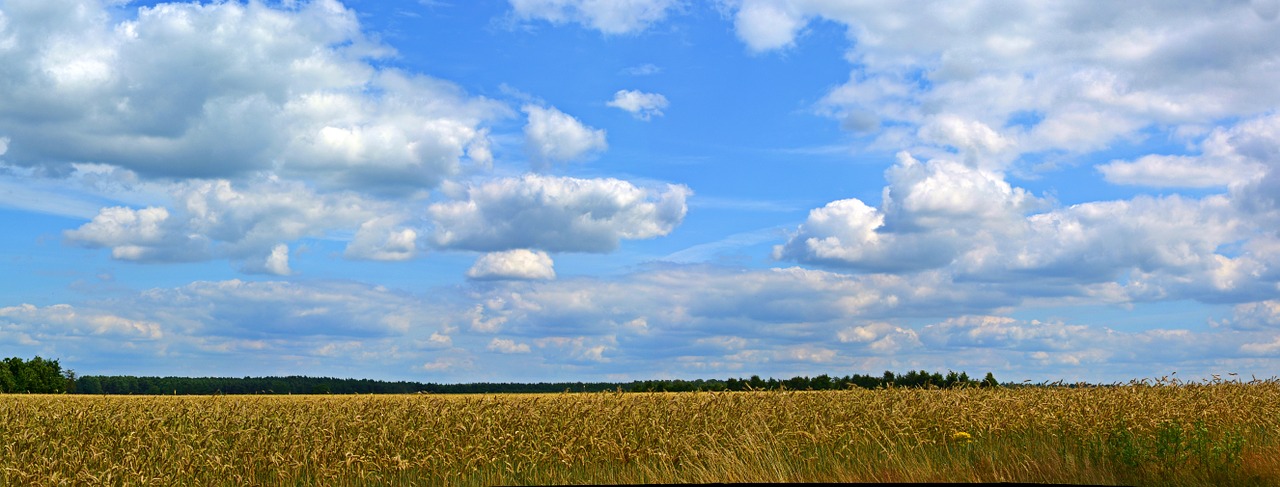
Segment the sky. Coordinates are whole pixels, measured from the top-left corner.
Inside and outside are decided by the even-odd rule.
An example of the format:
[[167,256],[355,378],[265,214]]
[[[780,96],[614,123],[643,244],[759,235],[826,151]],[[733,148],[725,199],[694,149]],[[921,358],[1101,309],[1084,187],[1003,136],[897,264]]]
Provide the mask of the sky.
[[993,372],[1000,381],[1124,381],[1137,378],[1273,377],[1280,363],[1280,0],[1079,2],[768,0],[280,0],[171,3],[112,0],[0,0],[0,356],[55,358],[78,373],[193,376],[302,375],[442,382],[614,381],[930,371]]

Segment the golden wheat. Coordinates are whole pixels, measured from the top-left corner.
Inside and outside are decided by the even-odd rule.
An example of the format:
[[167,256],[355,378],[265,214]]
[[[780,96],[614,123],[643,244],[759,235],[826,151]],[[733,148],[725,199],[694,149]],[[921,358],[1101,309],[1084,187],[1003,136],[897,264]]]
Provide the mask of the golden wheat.
[[486,396],[124,396],[0,395],[0,485],[107,484],[497,484],[795,481],[1003,481],[1166,484],[1280,483],[1280,383],[1253,383],[1131,385],[1105,388],[902,389],[806,392],[579,394]]

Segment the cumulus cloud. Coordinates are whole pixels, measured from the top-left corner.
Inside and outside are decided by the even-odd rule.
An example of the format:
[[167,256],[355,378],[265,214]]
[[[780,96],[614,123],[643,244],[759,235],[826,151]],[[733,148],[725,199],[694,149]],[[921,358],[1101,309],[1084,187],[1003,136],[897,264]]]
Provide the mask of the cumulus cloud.
[[469,96],[448,82],[371,65],[369,59],[391,55],[392,50],[364,37],[355,13],[332,0],[308,1],[283,9],[261,3],[165,4],[138,8],[136,17],[115,23],[112,8],[97,0],[60,0],[39,5],[10,4],[6,11],[5,44],[0,53],[6,88],[0,96],[0,132],[10,139],[6,160],[24,166],[57,166],[82,162],[105,163],[129,169],[147,177],[239,178],[268,169],[287,176],[309,177],[330,187],[401,193],[428,189],[456,171],[460,160],[469,157],[485,159],[486,123],[509,114],[503,105]]
[[663,115],[662,109],[668,107],[668,101],[663,95],[655,93],[647,93],[636,90],[619,90],[607,105],[627,111],[635,118],[647,121],[653,117]]
[[1078,297],[1113,303],[1194,298],[1206,302],[1253,302],[1271,295],[1280,279],[1280,243],[1272,225],[1280,220],[1280,214],[1261,191],[1265,178],[1233,182],[1230,195],[1212,195],[1197,199],[1176,195],[1081,203],[1065,207],[1052,207],[1045,201],[1007,183],[1001,173],[937,158],[923,164],[905,153],[885,174],[890,184],[885,188],[880,209],[856,199],[839,200],[813,210],[786,243],[774,247],[774,258],[844,270],[884,273],[942,272],[953,287],[958,282],[988,283],[1006,294],[1060,298]]
[[888,354],[912,351],[921,345],[917,332],[911,329],[896,326],[886,322],[877,322],[864,325],[850,327],[839,331],[835,334],[840,343],[849,343],[864,344],[868,352],[883,354]]
[[410,259],[417,255],[418,232],[414,229],[401,226],[401,218],[393,216],[382,216],[362,223],[352,239],[345,249],[344,254],[347,258],[386,261],[401,261]]
[[507,251],[487,253],[479,258],[467,272],[467,278],[481,280],[522,279],[527,280],[554,279],[555,275],[552,258],[545,252],[523,249],[516,249]]
[[734,18],[734,23],[737,34],[753,51],[760,52],[787,47],[792,45],[797,34],[807,21],[791,3],[768,0],[747,0],[740,3]]
[[1018,222],[1026,212],[1044,204],[1023,189],[1013,187],[1004,180],[1002,174],[943,159],[935,159],[922,163],[906,153],[900,153],[896,164],[885,173],[890,183],[884,190],[882,209],[873,208],[856,199],[838,200],[814,210],[787,243],[775,247],[773,257],[811,263],[884,272],[942,267],[951,263],[973,246],[1004,236],[1010,224]]
[[920,139],[935,144],[954,148],[964,155],[971,165],[986,165],[1002,160],[1000,156],[1014,146],[1015,142],[1008,136],[999,133],[980,121],[963,119],[954,115],[940,115],[929,118],[919,130]]
[[588,127],[575,118],[552,107],[541,107],[534,105],[527,105],[522,109],[528,116],[528,121],[524,129],[526,150],[535,167],[545,167],[551,164],[583,160],[607,148],[605,130]]
[[687,187],[675,185],[646,189],[617,179],[582,179],[529,174],[519,178],[499,179],[468,187],[456,200],[431,205],[427,212],[435,223],[431,236],[434,245],[441,248],[489,251],[520,249],[536,249],[554,252],[607,252],[617,248],[621,239],[645,239],[666,235],[681,223],[687,210],[686,201],[691,192]]
[[1230,127],[1217,127],[1199,143],[1200,154],[1196,155],[1147,155],[1132,161],[1114,161],[1097,167],[1107,181],[1117,184],[1139,185],[1161,187],[1225,187],[1244,184],[1262,179],[1267,172],[1275,172],[1280,165],[1280,142],[1280,116],[1275,114],[1245,121]]
[[286,276],[293,273],[289,266],[289,250],[287,245],[283,244],[278,244],[273,246],[270,253],[261,264],[261,266],[254,265],[248,268],[252,271],[260,271],[264,273],[282,276]]
[[[1033,8],[992,1],[971,2],[964,5],[919,5],[797,0],[737,0],[728,2],[738,37],[754,52],[784,49],[796,43],[810,22],[820,19],[845,27],[850,43],[846,56],[852,67],[848,82],[829,91],[817,110],[859,130],[877,130],[882,144],[904,148],[916,143],[966,150],[956,143],[1001,150],[1003,164],[1016,162],[1016,155],[1049,151],[1084,153],[1107,147],[1117,141],[1144,137],[1144,132],[1267,114],[1280,100],[1268,81],[1280,76],[1280,67],[1271,61],[1280,50],[1280,32],[1253,6],[1243,1],[1226,8],[1202,3],[1173,11],[1156,2],[1148,5],[1161,15],[1143,14],[1144,8],[1126,9],[1078,4]],[[939,117],[961,120],[976,131],[954,124],[938,125]]]
[[578,23],[610,35],[637,33],[664,19],[669,11],[677,6],[677,0],[509,0],[514,14],[523,19],[540,19],[556,24],[571,22]]
[[[774,258],[847,270],[896,273],[938,270],[960,279],[995,283],[1022,282],[1028,293],[1037,282],[1050,287],[1033,291],[1053,295],[1111,295],[1109,299],[1138,301],[1191,298],[1209,301],[1246,302],[1262,299],[1279,280],[1280,249],[1272,225],[1280,216],[1265,188],[1268,180],[1263,177],[1232,181],[1230,193],[1194,199],[1175,195],[1159,197],[1138,196],[1125,200],[1089,202],[1054,208],[1048,202],[1006,182],[1003,173],[941,158],[923,163],[902,152],[896,164],[885,172],[888,182],[878,209],[855,199],[838,200],[813,210],[787,242],[774,248]],[[1258,130],[1232,129],[1210,139],[1237,140],[1261,154],[1268,154],[1265,138],[1244,138]],[[1221,153],[1235,153],[1232,145],[1217,141],[1206,145]],[[1253,162],[1259,168],[1269,168],[1271,154]],[[1098,287],[1106,282],[1118,286],[1108,291]],[[1241,127],[1264,126],[1252,120]]]
[[305,237],[320,237],[331,231],[354,227],[377,220],[379,213],[386,211],[385,204],[349,192],[320,194],[301,183],[276,180],[265,181],[245,188],[237,188],[226,180],[180,183],[173,188],[174,210],[156,206],[138,209],[119,207],[104,208],[89,222],[64,234],[68,241],[91,248],[110,248],[114,259],[143,262],[195,261],[216,258],[249,259],[246,271],[288,275],[288,247],[281,244]]

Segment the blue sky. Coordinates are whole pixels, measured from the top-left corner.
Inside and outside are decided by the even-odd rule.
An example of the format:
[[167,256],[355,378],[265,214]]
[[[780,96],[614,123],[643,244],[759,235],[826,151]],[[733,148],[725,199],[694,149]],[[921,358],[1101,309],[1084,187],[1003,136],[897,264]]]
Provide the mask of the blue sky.
[[1280,2],[970,2],[852,2],[828,0],[717,0],[303,1],[171,3],[88,0],[0,0],[0,266],[0,356],[51,356],[83,374],[228,376],[294,374],[449,382],[693,378],[870,373],[907,369],[993,371],[1001,380],[1122,380],[1171,374],[1190,379],[1230,373],[1271,377],[1280,365],[1280,22]]

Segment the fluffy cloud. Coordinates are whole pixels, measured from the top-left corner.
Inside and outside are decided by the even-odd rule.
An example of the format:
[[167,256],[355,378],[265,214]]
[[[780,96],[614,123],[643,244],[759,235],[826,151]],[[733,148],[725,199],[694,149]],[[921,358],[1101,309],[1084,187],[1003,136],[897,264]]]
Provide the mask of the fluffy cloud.
[[127,168],[145,176],[235,178],[270,169],[282,175],[308,177],[332,187],[403,193],[429,188],[455,172],[467,154],[486,164],[487,135],[483,123],[508,114],[503,105],[467,95],[449,82],[374,67],[368,60],[392,54],[389,49],[363,37],[355,13],[332,0],[316,0],[278,9],[259,3],[167,4],[138,8],[136,18],[112,24],[113,11],[97,0],[24,1],[7,2],[0,32],[0,63],[6,88],[0,97],[0,132],[10,139],[7,161],[21,165],[59,166],[75,162],[99,162]]
[[[943,159],[921,163],[903,152],[885,175],[889,182],[880,208],[873,208],[856,199],[837,200],[813,211],[785,244],[774,247],[775,258],[850,270],[895,273],[939,270],[959,280],[994,283],[1021,283],[1024,291],[1041,296],[1109,295],[1111,300],[1138,301],[1193,298],[1208,301],[1247,302],[1265,298],[1280,280],[1280,250],[1271,222],[1280,221],[1280,214],[1264,195],[1265,178],[1233,181],[1231,194],[1192,199],[1175,195],[1160,197],[1139,196],[1126,200],[1091,202],[1049,209],[1047,202],[1007,183],[1001,173]],[[1223,139],[1230,133],[1254,133],[1243,129],[1224,132]]]
[[847,328],[836,333],[837,340],[842,343],[850,343],[865,344],[868,351],[881,354],[889,354],[912,350],[917,348],[921,345],[916,331],[908,328],[903,328],[884,322],[876,322],[869,324]]
[[376,220],[379,213],[385,211],[385,205],[350,193],[320,194],[300,183],[275,180],[239,189],[226,180],[178,184],[172,195],[177,204],[174,210],[158,207],[135,209],[120,207],[104,208],[89,222],[64,234],[70,242],[92,248],[110,248],[115,259],[144,262],[189,261],[225,257],[255,261],[246,265],[246,270],[284,275],[289,273],[287,247],[281,244],[305,237],[320,237],[331,231],[353,227]]
[[544,252],[524,249],[515,249],[508,251],[487,253],[479,258],[467,273],[467,278],[482,280],[523,279],[527,280],[548,279],[554,279],[555,275],[552,258]]
[[1097,167],[1107,180],[1112,183],[1164,187],[1226,187],[1234,184],[1239,185],[1262,179],[1267,172],[1276,172],[1280,164],[1280,116],[1275,114],[1245,121],[1234,126],[1216,128],[1199,144],[1200,155],[1146,155],[1132,162],[1116,161]]
[[401,261],[410,259],[417,255],[418,232],[414,229],[400,226],[400,218],[392,216],[383,216],[362,223],[351,241],[345,249],[344,256],[348,258],[387,261]]
[[663,116],[662,110],[668,106],[668,101],[663,95],[655,93],[647,93],[636,90],[619,90],[607,105],[627,111],[634,117],[638,119],[648,121],[654,116]]
[[687,208],[684,200],[692,193],[687,187],[676,185],[647,189],[617,179],[584,179],[530,175],[519,178],[499,179],[468,187],[454,201],[432,204],[427,211],[436,224],[431,236],[433,243],[440,248],[491,251],[519,249],[537,249],[554,252],[607,252],[616,249],[621,239],[646,239],[668,234],[683,220]]
[[807,22],[795,6],[787,2],[763,1],[745,1],[740,4],[734,18],[734,26],[740,38],[754,51],[759,52],[791,46],[798,32]]
[[669,10],[676,6],[677,0],[509,0],[514,13],[519,17],[525,19],[541,19],[556,24],[576,22],[608,34],[625,34],[638,32],[665,18]]
[[922,163],[905,153],[899,153],[897,164],[885,172],[890,184],[884,189],[883,208],[875,209],[856,199],[839,200],[811,211],[808,218],[786,244],[775,247],[774,258],[884,272],[942,267],[952,263],[971,247],[1000,238],[1029,211],[1044,204],[1023,189],[1010,186],[999,173],[974,168],[952,161],[937,159]]
[[582,160],[607,149],[605,130],[587,127],[575,118],[551,107],[546,108],[527,104],[523,109],[528,114],[528,121],[524,129],[526,150],[535,167],[543,168],[550,164]]
[[292,274],[292,271],[289,266],[289,250],[287,245],[283,244],[278,244],[272,247],[270,254],[266,257],[259,268],[256,264],[248,268],[252,271],[259,271],[263,273],[284,276]]
[[820,110],[858,129],[889,127],[880,134],[885,145],[903,142],[956,147],[934,122],[940,115],[990,130],[970,131],[969,142],[999,141],[1008,163],[1012,155],[1048,151],[1087,152],[1105,147],[1117,140],[1142,137],[1143,129],[1213,123],[1224,118],[1256,116],[1272,109],[1280,100],[1268,81],[1280,76],[1280,67],[1271,61],[1280,51],[1280,34],[1269,11],[1241,2],[1225,8],[1209,4],[1187,5],[1174,11],[1157,2],[1126,9],[1067,3],[1043,9],[992,1],[969,2],[964,5],[856,3],[820,0],[737,0],[729,2],[737,35],[753,52],[780,49],[795,44],[809,22],[821,19],[845,26],[851,44],[846,55],[853,68],[847,84],[831,90],[819,106]]

